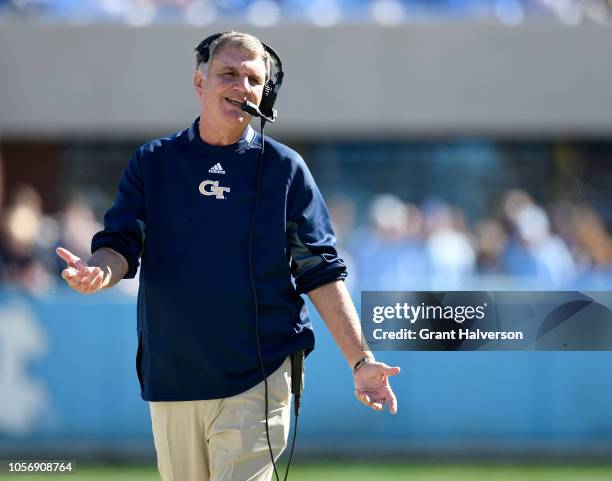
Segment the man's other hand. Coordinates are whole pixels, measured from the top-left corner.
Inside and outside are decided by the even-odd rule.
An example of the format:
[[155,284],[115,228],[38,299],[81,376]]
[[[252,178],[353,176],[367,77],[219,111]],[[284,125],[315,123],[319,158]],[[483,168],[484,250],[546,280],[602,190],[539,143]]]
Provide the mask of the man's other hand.
[[71,288],[78,292],[85,294],[91,294],[96,292],[102,288],[106,277],[104,270],[96,266],[91,267],[83,260],[66,249],[59,246],[56,250],[57,255],[67,262],[67,267],[62,271],[61,276]]
[[396,414],[397,410],[397,400],[389,384],[388,377],[396,375],[400,372],[400,367],[391,367],[383,363],[372,361],[362,366],[354,375],[355,395],[360,401],[376,410],[381,411],[388,401],[391,414]]

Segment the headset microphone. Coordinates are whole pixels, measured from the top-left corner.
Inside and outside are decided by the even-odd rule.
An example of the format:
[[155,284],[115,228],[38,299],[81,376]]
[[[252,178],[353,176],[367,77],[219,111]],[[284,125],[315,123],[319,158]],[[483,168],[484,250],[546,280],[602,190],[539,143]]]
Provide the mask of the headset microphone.
[[245,99],[240,106],[242,110],[248,113],[253,116],[261,118],[268,122],[273,123],[275,122],[277,115],[276,109],[272,109],[272,116],[268,117],[261,112],[257,105]]

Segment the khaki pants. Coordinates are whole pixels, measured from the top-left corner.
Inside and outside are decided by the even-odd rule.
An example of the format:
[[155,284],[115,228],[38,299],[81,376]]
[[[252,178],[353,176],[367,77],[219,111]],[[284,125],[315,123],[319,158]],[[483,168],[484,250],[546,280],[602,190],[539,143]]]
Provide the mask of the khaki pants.
[[[264,383],[263,382],[238,395],[221,399],[193,401],[161,402],[150,402],[152,425],[159,472],[163,481],[270,481],[273,471],[266,436],[264,410]],[[268,376],[268,396],[270,441],[276,461],[286,446],[290,424],[290,385],[291,365],[289,356],[277,371]]]

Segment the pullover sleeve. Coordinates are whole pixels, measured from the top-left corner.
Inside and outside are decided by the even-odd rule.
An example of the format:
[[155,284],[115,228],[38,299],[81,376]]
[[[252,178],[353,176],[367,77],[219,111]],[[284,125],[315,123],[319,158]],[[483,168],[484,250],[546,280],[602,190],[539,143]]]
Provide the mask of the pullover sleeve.
[[288,253],[291,258],[291,270],[296,282],[297,291],[301,294],[306,293],[330,282],[346,278],[347,274],[345,263],[338,255],[335,246],[336,240],[327,208],[311,174],[302,158],[298,156],[297,168],[289,186],[287,204],[287,235]]
[[118,192],[114,204],[106,213],[104,217],[104,229],[94,235],[91,245],[92,253],[104,246],[110,248],[122,255],[127,261],[129,268],[124,278],[134,278],[139,265],[139,258],[143,253],[146,227],[145,220],[144,186],[142,168],[142,149],[139,149],[131,158],[124,172],[120,182]]

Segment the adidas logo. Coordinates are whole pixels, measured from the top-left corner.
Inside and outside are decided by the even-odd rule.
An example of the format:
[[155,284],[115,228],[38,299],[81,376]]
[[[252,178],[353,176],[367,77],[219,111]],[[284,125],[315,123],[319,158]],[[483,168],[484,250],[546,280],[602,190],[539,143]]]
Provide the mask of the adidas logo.
[[221,174],[225,174],[226,173],[223,169],[220,163],[217,163],[209,169],[209,173]]

